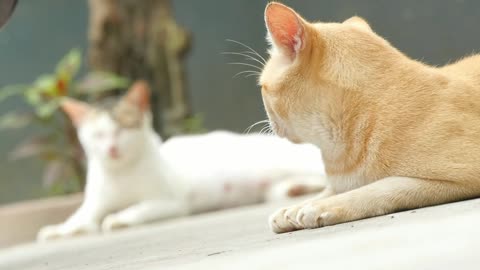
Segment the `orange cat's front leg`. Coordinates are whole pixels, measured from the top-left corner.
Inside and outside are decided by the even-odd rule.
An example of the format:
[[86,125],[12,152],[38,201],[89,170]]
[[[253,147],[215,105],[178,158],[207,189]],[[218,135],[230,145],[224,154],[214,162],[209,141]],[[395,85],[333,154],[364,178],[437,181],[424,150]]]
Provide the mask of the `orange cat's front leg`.
[[302,229],[311,229],[331,225],[392,213],[397,211],[434,205],[471,198],[480,195],[480,182],[461,182],[428,180],[404,177],[388,177],[354,190],[327,198],[316,198],[291,207],[280,209],[271,216],[269,222],[273,231],[279,233]]

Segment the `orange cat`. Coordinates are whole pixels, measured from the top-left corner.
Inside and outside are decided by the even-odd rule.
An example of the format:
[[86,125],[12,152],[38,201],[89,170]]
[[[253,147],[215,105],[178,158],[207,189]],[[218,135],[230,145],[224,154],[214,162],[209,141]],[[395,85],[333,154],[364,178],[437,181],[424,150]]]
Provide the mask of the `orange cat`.
[[278,3],[270,3],[265,10],[265,18],[272,46],[269,59],[260,78],[264,103],[273,129],[277,134],[293,141],[314,143],[321,148],[331,188],[330,192],[298,205],[279,210],[270,217],[270,225],[275,232],[284,232],[299,229],[321,227],[391,213],[396,211],[428,206],[472,198],[480,196],[480,56],[476,55],[441,68],[432,67],[408,58],[375,33],[363,19],[354,17],[342,23],[309,23],[288,7]]

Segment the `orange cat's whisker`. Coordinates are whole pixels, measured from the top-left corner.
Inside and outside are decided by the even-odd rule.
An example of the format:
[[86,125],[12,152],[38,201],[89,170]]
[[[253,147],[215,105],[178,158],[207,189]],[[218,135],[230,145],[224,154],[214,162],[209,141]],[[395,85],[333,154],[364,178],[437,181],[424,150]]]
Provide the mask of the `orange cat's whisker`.
[[274,135],[273,131],[272,130],[269,122],[268,121],[267,125],[262,128],[259,133],[265,135]]
[[259,77],[260,75],[261,74],[251,73],[253,74],[246,75],[245,78],[252,77],[250,76],[255,76]]
[[250,55],[259,57],[262,62],[262,63],[266,63],[265,59],[256,52],[248,51],[244,51],[240,53],[250,54],[248,55]]
[[251,130],[256,126],[260,124],[264,123],[268,124],[269,122],[269,121],[267,118],[266,120],[262,120],[255,123],[248,127],[248,128],[243,132],[247,134],[250,133]]
[[232,77],[232,78],[236,78],[238,76],[244,74],[249,74],[244,77],[255,76],[260,76],[260,72],[247,70],[248,71],[243,71],[239,72]]
[[256,66],[252,64],[245,63],[239,62],[231,62],[233,63],[229,63],[227,64],[236,65],[242,65],[255,68],[259,70],[260,71],[264,70],[260,67]]
[[238,41],[233,40],[231,39],[227,39],[226,41],[235,43],[240,45],[248,49],[262,60],[263,60],[264,63],[267,62],[265,58],[263,57],[257,52],[252,48],[249,46],[245,44]]
[[251,60],[256,62],[260,64],[261,64],[262,68],[265,64],[265,63],[258,59],[252,56],[247,54],[248,53],[253,54],[250,52],[244,51],[246,52],[225,52],[221,54],[232,55],[237,55],[246,57],[245,60]]

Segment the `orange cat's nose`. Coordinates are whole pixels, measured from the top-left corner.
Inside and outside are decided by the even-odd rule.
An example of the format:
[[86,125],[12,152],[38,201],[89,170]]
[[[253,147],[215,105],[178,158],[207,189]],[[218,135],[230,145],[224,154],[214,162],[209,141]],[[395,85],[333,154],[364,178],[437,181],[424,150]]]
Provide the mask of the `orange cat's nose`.
[[113,159],[118,159],[120,155],[119,154],[118,148],[114,146],[110,146],[112,147],[109,147],[108,152],[109,156]]

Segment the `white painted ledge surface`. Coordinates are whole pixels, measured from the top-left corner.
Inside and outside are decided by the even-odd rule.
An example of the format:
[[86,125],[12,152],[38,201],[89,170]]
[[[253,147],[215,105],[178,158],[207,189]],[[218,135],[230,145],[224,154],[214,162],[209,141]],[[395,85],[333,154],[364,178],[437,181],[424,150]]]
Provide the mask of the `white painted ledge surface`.
[[5,270],[57,269],[61,270],[80,269],[232,269],[329,269],[369,269],[416,269],[449,270],[480,269],[480,199],[410,211],[319,229],[276,235],[269,231],[266,222],[267,216],[280,205],[265,205],[231,210],[164,222],[103,236],[87,237],[45,244],[29,244],[0,251],[0,269]]

